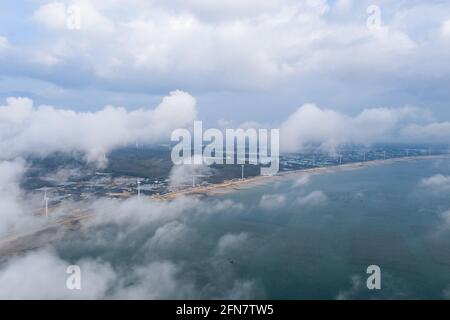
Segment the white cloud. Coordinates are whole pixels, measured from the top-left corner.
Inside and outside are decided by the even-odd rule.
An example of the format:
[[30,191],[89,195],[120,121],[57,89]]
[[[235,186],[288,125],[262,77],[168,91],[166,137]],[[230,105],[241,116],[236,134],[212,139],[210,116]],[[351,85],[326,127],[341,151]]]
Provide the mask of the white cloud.
[[217,253],[220,254],[225,254],[230,252],[231,251],[238,249],[243,246],[244,243],[248,240],[249,236],[249,234],[244,232],[240,232],[242,233],[234,234],[231,233],[223,235],[219,240],[217,246]]
[[450,176],[445,176],[441,174],[437,174],[430,177],[422,179],[420,183],[421,186],[424,187],[441,188],[445,188],[450,187]]
[[[204,89],[264,89],[289,78],[294,85],[303,84],[305,78],[313,80],[332,69],[337,77],[348,77],[349,72],[356,80],[362,76],[370,82],[381,74],[385,76],[401,76],[406,68],[411,74],[425,76],[429,70],[417,64],[417,58],[426,52],[437,60],[444,61],[441,52],[415,42],[399,23],[383,27],[377,32],[369,32],[360,16],[366,14],[364,5],[359,5],[353,10],[362,10],[357,20],[349,13],[352,1],[338,1],[332,9],[325,0],[287,1],[283,0],[259,1],[216,1],[190,0],[170,4],[160,1],[150,3],[143,1],[133,1],[132,11],[120,2],[112,1],[74,1],[69,4],[78,6],[81,10],[82,27],[79,33],[67,32],[66,23],[68,6],[62,2],[51,2],[40,7],[33,14],[34,21],[52,30],[60,30],[65,32],[50,35],[48,39],[26,52],[44,52],[48,55],[39,59],[20,59],[48,65],[48,61],[56,61],[73,71],[82,66],[81,70],[88,70],[90,76],[101,83],[136,90],[148,89],[162,84],[171,87],[183,84]],[[332,19],[335,15],[349,14],[349,18],[338,23]],[[441,47],[440,38],[430,36],[429,42]],[[398,7],[399,16],[410,8]],[[443,69],[432,67],[437,71],[449,73]],[[431,9],[437,5],[430,4]]]
[[98,299],[104,297],[109,286],[109,282],[113,280],[115,275],[114,272],[109,265],[90,260],[86,260],[77,262],[81,269],[81,290],[69,290],[66,286],[66,282],[68,275],[66,272],[67,267],[72,264],[61,259],[53,252],[46,249],[42,249],[37,251],[28,253],[24,256],[12,259],[0,269],[0,282],[2,285],[0,288],[0,295],[1,299]]
[[25,230],[33,226],[39,226],[41,223],[34,217],[35,209],[33,208],[31,199],[26,199],[20,187],[20,183],[22,176],[26,169],[25,161],[20,160],[13,161],[0,161],[0,236],[4,236],[16,232]]
[[281,207],[285,205],[286,201],[286,196],[285,196],[281,194],[267,194],[262,196],[260,200],[259,205],[262,209],[269,210],[273,210]]
[[422,141],[445,142],[449,140],[450,134],[450,122],[437,122],[423,125],[411,124],[402,129],[402,135],[414,141]]
[[[186,299],[203,297],[201,288],[197,287],[194,281],[185,275],[183,265],[168,261],[155,261],[141,265],[129,265],[126,271],[116,270],[107,262],[88,259],[83,259],[74,263],[80,267],[81,282],[81,290],[69,290],[66,286],[66,282],[69,276],[66,272],[68,266],[75,264],[61,258],[54,250],[45,248],[26,253],[22,256],[11,259],[0,268],[0,280],[2,284],[0,288],[0,298],[5,299]],[[236,280],[223,292],[217,291],[217,297],[251,297],[254,284],[252,281],[245,280],[241,282]]]
[[302,174],[301,176],[294,181],[293,186],[295,188],[302,187],[306,185],[310,182],[310,175],[308,174]]
[[77,15],[79,14],[79,31],[87,31],[91,33],[108,33],[113,31],[113,23],[110,21],[100,13],[91,1],[82,0],[80,1],[74,1],[68,4],[56,1],[45,4],[40,7],[33,13],[32,18],[35,21],[39,24],[54,31],[59,31],[61,32],[70,31],[70,19],[74,18],[78,19]]
[[312,192],[305,196],[301,197],[297,199],[297,203],[301,205],[306,205],[315,206],[323,204],[327,202],[328,198],[325,193],[319,190],[317,190]]
[[61,28],[61,29],[66,27],[66,5],[61,2],[52,2],[42,6],[34,13],[32,17],[33,19],[46,27],[55,29],[56,28]]
[[196,100],[187,93],[180,91],[173,91],[154,109],[140,109],[128,112],[125,108],[108,106],[98,112],[77,112],[69,110],[63,110],[48,106],[34,107],[32,100],[25,98],[8,98],[6,106],[0,106],[0,147],[2,151],[1,158],[10,159],[18,156],[31,155],[44,156],[56,151],[67,152],[81,152],[85,154],[87,160],[101,164],[104,159],[104,155],[114,148],[138,141],[149,143],[169,140],[172,129],[190,125],[196,116]]
[[339,13],[345,13],[349,11],[351,9],[353,2],[352,0],[337,0],[334,6],[334,9]]
[[245,208],[243,204],[242,203],[233,201],[229,199],[224,200],[216,202],[206,208],[205,208],[207,213],[222,212],[226,212],[230,213],[237,214],[241,213],[244,209]]
[[[201,185],[200,184],[207,179],[206,178],[212,174],[213,169],[204,164],[199,165],[195,164],[183,164],[179,165],[174,165],[171,170],[169,176],[170,183],[170,187],[175,188],[190,186],[192,186],[195,182],[195,186]],[[198,155],[194,155],[194,157],[201,157]],[[192,163],[194,163],[195,159],[192,159]]]
[[[169,299],[204,298],[214,296],[218,298],[238,297],[249,298],[254,294],[255,282],[250,279],[236,279],[231,272],[225,272],[223,267],[214,271],[214,266],[221,261],[220,254],[235,250],[244,245],[249,235],[246,233],[218,235],[217,246],[212,246],[205,261],[211,260],[213,272],[219,272],[205,289],[197,284],[195,280],[197,271],[190,268],[178,254],[182,250],[186,250],[190,242],[203,241],[200,237],[194,237],[200,230],[201,225],[208,215],[222,213],[237,214],[234,209],[238,205],[228,200],[220,201],[201,201],[195,198],[179,198],[169,202],[153,201],[140,201],[134,198],[123,201],[108,199],[98,199],[90,203],[78,204],[77,209],[86,209],[95,215],[81,226],[80,232],[70,244],[74,254],[82,257],[74,261],[66,261],[60,253],[63,249],[59,246],[59,252],[50,248],[26,251],[19,257],[6,259],[0,268],[0,297],[8,299]],[[66,267],[73,264],[79,265],[81,269],[81,282],[82,290],[67,290],[66,285],[67,276]],[[118,261],[114,259],[110,260],[112,246],[119,255],[121,250],[140,252],[135,259],[127,260],[125,271],[122,266],[123,256]],[[98,260],[84,259],[83,246],[96,249]],[[143,229],[154,230],[148,238],[143,237]],[[68,204],[63,203],[58,211],[70,211]],[[114,226],[119,227],[119,232],[110,233],[107,229]],[[5,243],[0,243],[3,251]],[[168,258],[160,258],[159,254],[163,255]],[[64,246],[64,240],[58,244]]]
[[187,238],[189,235],[189,228],[185,225],[177,221],[172,221],[158,228],[155,233],[151,239],[149,244],[151,248],[162,248],[167,249],[168,247],[172,247],[177,245],[182,244],[183,239]]
[[[199,203],[197,199],[181,197],[169,202],[150,201],[140,201],[135,197],[123,201],[108,199],[99,199],[90,205],[91,210],[97,214],[85,224],[89,227],[95,227],[106,223],[123,224],[131,223],[138,226],[143,223],[152,223],[157,224],[170,221],[178,217],[184,212],[188,212],[194,208],[198,207]],[[112,216],[111,212],[118,212]]]
[[309,146],[315,146],[327,151],[333,151],[340,145],[349,143],[368,144],[382,141],[391,140],[404,122],[419,119],[422,121],[428,117],[426,112],[413,107],[393,108],[381,108],[365,109],[357,115],[352,117],[331,109],[322,109],[313,104],[305,104],[299,108],[285,121],[280,125],[280,141],[282,150],[286,152],[300,151]]
[[[5,106],[0,106],[0,146],[3,151],[0,158],[8,160],[20,156],[36,155],[43,156],[56,151],[67,152],[82,152],[88,161],[103,164],[105,155],[113,149],[133,142],[154,143],[160,141],[168,141],[172,130],[181,127],[190,127],[197,115],[195,98],[183,91],[173,91],[154,109],[140,109],[129,111],[122,107],[108,106],[98,112],[79,112],[59,109],[49,106],[33,107],[33,101],[27,98],[8,98]],[[305,104],[299,108],[280,125],[280,140],[282,152],[292,152],[301,151],[312,146],[327,151],[335,152],[340,145],[351,143],[368,144],[379,142],[422,141],[442,141],[450,137],[450,125],[446,123],[429,122],[432,118],[427,110],[412,107],[392,108],[378,108],[366,109],[353,117],[331,109],[322,109],[313,104]],[[174,167],[171,173],[171,185],[176,186],[192,184],[192,175],[208,176],[212,170],[206,166],[184,165]],[[244,126],[261,125],[253,122],[247,122]],[[197,177],[196,184],[200,183],[205,177]]]

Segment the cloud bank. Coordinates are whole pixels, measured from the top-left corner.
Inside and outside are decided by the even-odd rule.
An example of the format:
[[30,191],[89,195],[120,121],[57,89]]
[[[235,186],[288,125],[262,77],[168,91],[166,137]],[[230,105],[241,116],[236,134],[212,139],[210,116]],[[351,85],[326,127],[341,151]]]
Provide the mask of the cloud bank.
[[108,106],[98,112],[77,112],[70,110],[57,109],[50,106],[33,107],[33,101],[27,98],[8,98],[5,106],[0,106],[0,139],[1,159],[6,160],[21,156],[45,156],[54,152],[80,152],[85,154],[86,160],[100,164],[104,162],[106,154],[113,149],[134,142],[154,143],[160,141],[167,141],[170,134],[175,128],[189,126],[194,120],[196,116],[196,101],[190,94],[180,91],[173,91],[154,109],[141,109],[129,111],[122,107]]
[[34,217],[34,211],[33,206],[34,202],[33,198],[27,197],[21,189],[20,187],[20,183],[22,176],[26,169],[25,161],[19,159],[14,161],[0,161],[0,236],[1,236],[29,228],[38,226],[44,223]]
[[425,138],[419,134],[415,136],[410,135],[407,129],[412,123],[417,122],[421,123],[430,119],[429,111],[413,107],[393,108],[376,108],[366,109],[354,116],[350,116],[340,112],[330,109],[324,109],[312,104],[304,104],[299,108],[282,123],[280,127],[281,142],[281,149],[285,152],[301,151],[311,146],[315,146],[325,151],[334,151],[338,147],[345,144],[362,144],[366,145],[377,142],[410,141],[419,136]]
[[[0,71],[5,99],[13,92],[21,92],[56,105],[65,102],[78,110],[85,107],[77,102],[89,103],[85,95],[97,97],[104,105],[122,99],[142,102],[140,94],[149,97],[178,87],[203,96],[208,106],[219,106],[224,109],[207,115],[219,119],[234,111],[236,119],[254,112],[243,107],[251,103],[259,106],[258,121],[274,119],[280,120],[290,113],[292,101],[313,101],[321,105],[332,105],[343,111],[354,112],[374,105],[427,105],[441,115],[449,116],[446,107],[450,69],[447,62],[450,50],[449,3],[441,1],[420,1],[380,2],[381,25],[373,30],[367,27],[367,9],[373,1],[280,0],[239,2],[226,0],[210,2],[197,0],[168,2],[133,0],[128,5],[114,0],[90,1],[83,0],[63,1],[48,1],[40,0],[20,11],[7,4],[0,5],[0,11],[8,13],[5,30],[0,36]],[[74,30],[67,27],[72,5],[80,9],[81,28]],[[30,33],[38,41],[27,41]],[[13,32],[18,25],[23,32]]]
[[[229,253],[238,250],[242,244],[248,240],[248,233],[235,234],[210,232],[215,216],[220,214],[239,215],[242,209],[240,205],[229,200],[219,200],[201,201],[196,198],[178,198],[171,202],[141,201],[135,197],[124,201],[105,199],[94,200],[89,204],[79,204],[96,214],[83,224],[77,233],[67,235],[53,244],[38,250],[26,252],[20,256],[0,263],[0,297],[4,299],[163,299],[212,298],[250,298],[257,293],[257,284],[253,279],[237,277],[232,266],[226,259]],[[81,290],[70,290],[66,289],[67,267],[74,264],[81,267]],[[198,265],[191,258],[199,254],[200,249]],[[87,252],[95,252],[94,256]],[[201,281],[206,277],[208,281]]]

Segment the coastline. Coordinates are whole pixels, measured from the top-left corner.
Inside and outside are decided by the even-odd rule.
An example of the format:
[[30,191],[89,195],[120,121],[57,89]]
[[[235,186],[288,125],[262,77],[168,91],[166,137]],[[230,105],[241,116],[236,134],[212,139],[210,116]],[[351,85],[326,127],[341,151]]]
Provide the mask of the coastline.
[[155,195],[144,197],[144,199],[151,200],[170,201],[182,196],[198,195],[209,196],[224,194],[249,188],[256,185],[262,185],[271,182],[298,178],[304,175],[312,175],[336,172],[350,170],[355,170],[377,165],[384,165],[401,162],[405,162],[425,160],[442,159],[450,159],[450,155],[431,155],[429,156],[416,156],[373,160],[357,162],[335,165],[318,167],[281,172],[272,176],[256,176],[240,180],[228,180],[221,183],[202,186],[191,187],[171,192],[161,195]]
[[[214,184],[187,188],[180,190],[171,192],[161,195],[154,195],[141,198],[145,200],[156,201],[171,201],[180,197],[187,196],[212,196],[230,193],[277,181],[285,181],[290,179],[294,180],[306,175],[313,175],[343,171],[355,170],[378,165],[386,165],[394,163],[428,160],[450,159],[450,155],[433,155],[429,156],[417,156],[374,160],[336,165],[319,167],[297,170],[285,171],[273,176],[257,176],[241,180],[231,180],[218,184]],[[0,263],[9,257],[17,255],[23,252],[41,247],[50,242],[57,240],[63,235],[65,231],[76,229],[83,220],[91,218],[95,213],[87,211],[74,212],[69,216],[63,217],[42,225],[34,229],[14,234],[10,234],[0,238]],[[124,198],[130,198],[131,194]]]

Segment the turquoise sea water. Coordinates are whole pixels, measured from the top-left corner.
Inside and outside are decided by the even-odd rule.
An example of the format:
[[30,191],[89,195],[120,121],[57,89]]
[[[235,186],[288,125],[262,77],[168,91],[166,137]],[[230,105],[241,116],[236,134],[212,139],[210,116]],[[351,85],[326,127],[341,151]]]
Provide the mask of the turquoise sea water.
[[[194,282],[200,291],[193,298],[221,297],[221,292],[228,290],[236,279],[249,279],[253,282],[252,298],[289,299],[370,299],[374,298],[431,299],[443,299],[450,288],[450,225],[446,225],[444,212],[450,208],[450,185],[423,186],[420,181],[437,174],[450,175],[450,160],[422,160],[373,166],[351,171],[341,171],[311,176],[307,184],[299,185],[289,180],[251,188],[230,194],[210,198],[204,201],[231,200],[244,206],[238,212],[231,206],[222,213],[197,219],[184,219],[188,228],[195,231],[179,243],[163,250],[151,249],[146,244],[156,230],[143,227],[118,241],[113,234],[118,234],[111,227],[97,229],[95,238],[110,237],[114,247],[92,245],[92,232],[74,240],[69,239],[59,245],[60,252],[69,259],[77,259],[87,256],[103,259],[119,269],[128,265],[138,265],[154,260],[171,260],[183,266],[180,277]],[[217,242],[224,234],[246,234],[245,240],[225,254],[217,255]],[[368,290],[366,286],[366,267],[374,264],[381,267],[381,290]],[[67,250],[76,246],[79,250]]]

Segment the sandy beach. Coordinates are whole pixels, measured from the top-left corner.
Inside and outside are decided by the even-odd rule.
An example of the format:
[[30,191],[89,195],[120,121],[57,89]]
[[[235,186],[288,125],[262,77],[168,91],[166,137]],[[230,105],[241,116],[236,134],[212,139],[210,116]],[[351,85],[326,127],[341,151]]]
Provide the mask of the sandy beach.
[[244,179],[237,179],[225,181],[219,184],[212,184],[204,186],[189,187],[181,190],[171,192],[161,195],[153,195],[144,198],[151,200],[172,200],[182,196],[198,195],[209,196],[217,195],[250,188],[256,185],[260,185],[282,180],[299,178],[303,175],[311,175],[327,173],[339,171],[354,170],[377,165],[385,165],[400,162],[440,159],[450,159],[450,155],[431,155],[429,156],[416,156],[396,158],[373,160],[336,165],[318,167],[306,169],[287,171],[281,172],[276,175],[270,176],[257,176]]

